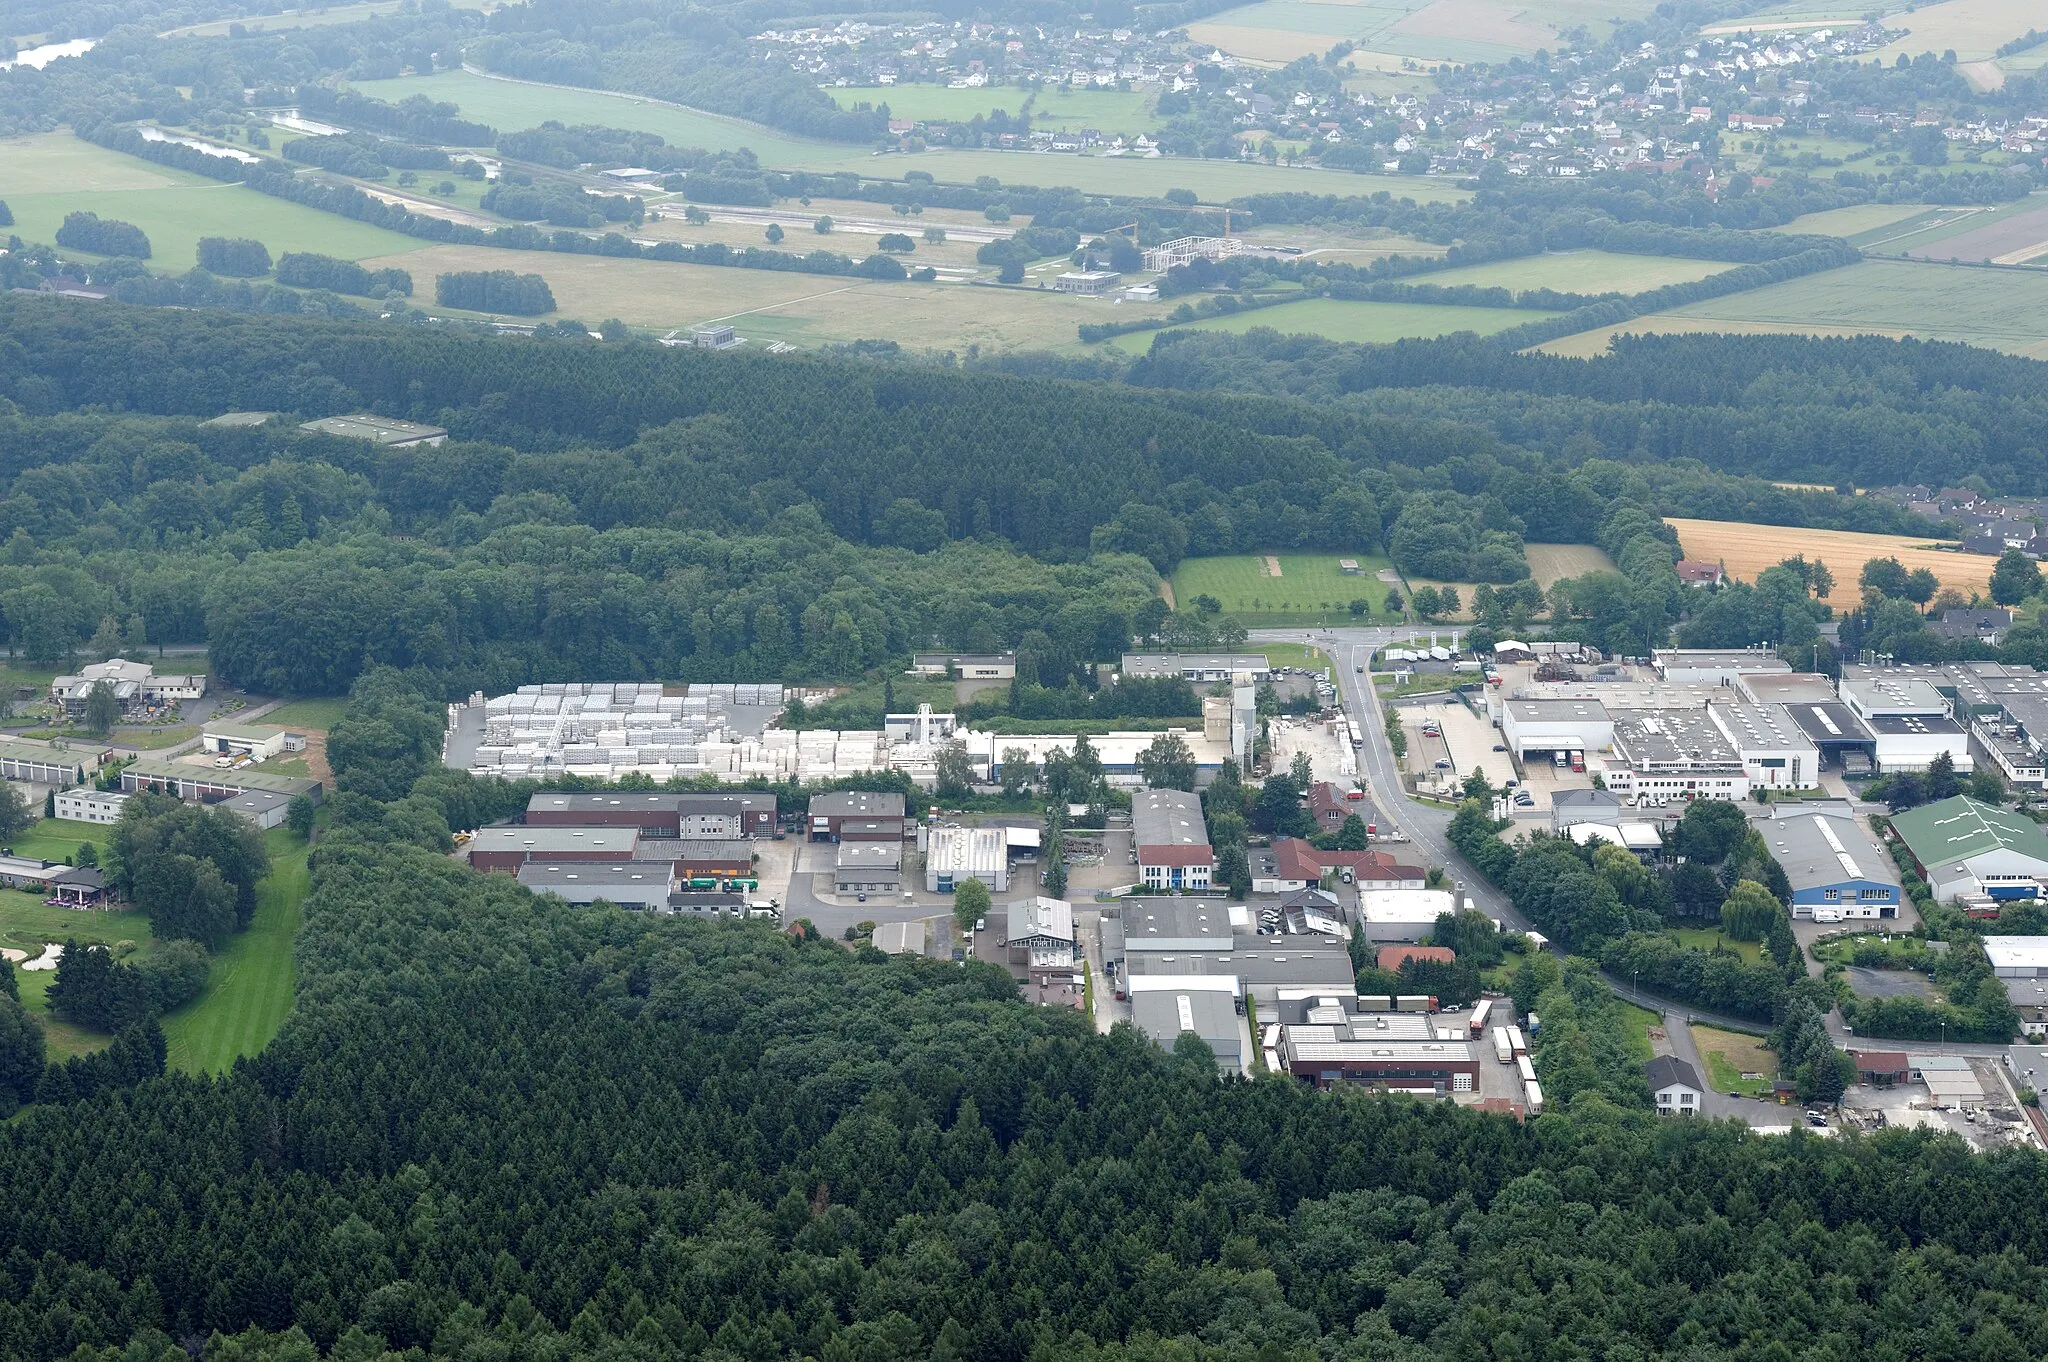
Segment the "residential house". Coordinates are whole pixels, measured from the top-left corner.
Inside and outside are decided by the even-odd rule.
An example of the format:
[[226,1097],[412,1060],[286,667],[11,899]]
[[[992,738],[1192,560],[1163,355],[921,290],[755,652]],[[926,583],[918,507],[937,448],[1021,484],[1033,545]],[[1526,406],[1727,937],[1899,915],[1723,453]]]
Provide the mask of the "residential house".
[[1659,1116],[1698,1115],[1703,1109],[1704,1089],[1695,1070],[1689,1063],[1671,1056],[1658,1056],[1647,1063],[1645,1071]]

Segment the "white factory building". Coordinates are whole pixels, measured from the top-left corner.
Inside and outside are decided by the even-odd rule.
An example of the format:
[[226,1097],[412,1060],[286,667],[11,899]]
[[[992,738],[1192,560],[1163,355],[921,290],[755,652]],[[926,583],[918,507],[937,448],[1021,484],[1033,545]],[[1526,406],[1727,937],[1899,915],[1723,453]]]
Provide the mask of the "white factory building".
[[1504,743],[1522,761],[1538,756],[1548,759],[1553,753],[1576,751],[1584,753],[1605,752],[1612,744],[1615,726],[1604,703],[1593,699],[1545,699],[1511,699],[1502,703],[1501,726]]
[[1410,889],[1366,891],[1359,896],[1360,911],[1366,939],[1375,942],[1418,942],[1431,933],[1439,915],[1457,912],[1457,896],[1449,890]]
[[1733,698],[1712,704],[1707,712],[1738,753],[1751,789],[1805,789],[1818,785],[1819,749],[1781,704],[1764,705]]
[[1736,801],[1749,794],[1750,782],[1742,756],[1707,709],[1693,710],[1617,711],[1614,715],[1613,756],[1605,763],[1604,776],[1607,789],[1638,802],[1681,801],[1704,798]]
[[1966,729],[1953,718],[1950,701],[1929,679],[1903,676],[1845,676],[1840,687],[1841,698],[1875,738],[1875,761],[1880,773],[1926,770],[1941,754],[1949,754],[1959,774],[1975,768]]
[[1790,674],[1793,668],[1768,649],[1662,649],[1653,651],[1653,662],[1658,673],[1665,681],[1700,683],[1718,686],[1733,686],[1739,678],[1755,675]]

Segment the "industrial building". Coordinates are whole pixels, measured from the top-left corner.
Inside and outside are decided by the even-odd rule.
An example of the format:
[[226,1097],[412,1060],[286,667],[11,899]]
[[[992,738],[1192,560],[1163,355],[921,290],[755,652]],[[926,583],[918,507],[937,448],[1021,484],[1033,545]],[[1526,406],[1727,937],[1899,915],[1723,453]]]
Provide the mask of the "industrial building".
[[140,757],[120,771],[123,791],[151,790],[191,801],[211,803],[226,801],[257,790],[292,798],[303,793],[317,804],[323,799],[323,786],[314,778],[265,773],[258,766],[232,770],[196,766],[161,758]]
[[1663,837],[1657,825],[1639,820],[1619,820],[1612,823],[1574,822],[1562,830],[1562,835],[1583,846],[1596,841],[1624,848],[1646,862],[1654,860],[1663,853]]
[[1081,270],[1063,272],[1055,278],[1053,286],[1056,291],[1085,296],[1104,296],[1116,290],[1123,276],[1120,272],[1109,270]]
[[553,828],[514,825],[480,828],[473,834],[467,848],[468,861],[476,870],[515,872],[533,858],[545,861],[623,862],[638,859],[640,836],[635,828]]
[[1431,889],[1369,890],[1359,895],[1360,914],[1366,939],[1376,943],[1418,941],[1432,931],[1439,915],[1458,912],[1458,898],[1452,891]]
[[282,754],[285,749],[286,732],[282,728],[226,723],[209,723],[202,727],[200,750],[220,755],[243,756],[259,762]]
[[1248,1026],[1238,1015],[1233,997],[1226,991],[1185,988],[1134,994],[1132,1000],[1133,1022],[1162,1049],[1171,1050],[1182,1033],[1195,1033],[1213,1052],[1218,1068],[1231,1073],[1245,1073],[1248,1061]]
[[1132,797],[1133,840],[1142,883],[1148,890],[1171,889],[1207,890],[1215,862],[1198,796],[1176,790],[1144,790]]
[[1249,684],[1270,678],[1268,658],[1259,654],[1124,653],[1120,667],[1121,675],[1139,678],[1181,677],[1196,684],[1215,684],[1220,683]]
[[1959,897],[1983,896],[2003,901],[2042,897],[2042,884],[2048,880],[2048,833],[2026,816],[1961,795],[1892,815],[1892,828],[1912,855],[1935,900],[1943,902]]
[[126,803],[132,795],[117,791],[102,791],[90,788],[57,791],[54,797],[54,814],[56,819],[109,825],[119,821]]
[[900,792],[839,791],[814,795],[809,802],[807,830],[810,841],[841,841],[851,824],[855,840],[903,840],[907,801]]
[[1072,905],[1062,899],[1034,896],[1010,902],[1006,910],[1005,941],[1011,963],[1037,968],[1072,967],[1076,958],[1076,943]]
[[13,738],[0,738],[0,778],[30,784],[46,785],[64,789],[84,783],[101,768],[103,752],[98,748],[60,748]]
[[51,681],[49,696],[75,718],[83,713],[87,695],[98,685],[111,684],[124,716],[201,697],[206,691],[208,679],[204,674],[156,674],[152,664],[116,658],[82,667],[78,674],[58,676]]
[[902,843],[899,837],[896,841],[844,842],[835,851],[834,892],[844,894],[894,895],[902,891]]
[[1183,897],[1133,897],[1120,900],[1109,920],[1121,929],[1111,938],[1106,938],[1105,950],[1113,960],[1151,951],[1171,955],[1192,952],[1229,952],[1234,944],[1234,931],[1253,932],[1250,910],[1218,899]]
[[322,418],[302,423],[298,428],[301,432],[364,440],[386,448],[399,448],[440,445],[449,434],[444,428],[364,413],[350,415]]
[[288,816],[292,798],[279,792],[263,790],[251,790],[222,802],[220,807],[224,807],[242,817],[259,829],[266,830],[283,826]]
[[1733,686],[1738,679],[1757,675],[1790,674],[1794,668],[1771,652],[1763,649],[1660,649],[1653,652],[1653,663],[1659,676],[1668,682],[1697,683],[1718,686]]
[[1002,828],[936,827],[925,831],[925,887],[928,892],[951,893],[968,878],[978,879],[994,893],[1006,892],[1009,886],[1008,843]]
[[[839,735],[762,729],[782,708],[785,694],[779,684],[691,686],[687,694],[669,696],[658,683],[546,683],[488,699],[474,694],[466,704],[450,706],[444,757],[451,766],[510,779],[547,778],[568,773],[606,781],[636,772],[661,782],[674,777],[701,777],[822,780],[840,775]],[[846,764],[855,774],[882,768],[880,735],[846,739]]]
[[953,676],[959,679],[974,680],[986,679],[1009,680],[1016,676],[1016,657],[1014,653],[978,654],[920,653],[913,656],[912,675],[923,677],[940,677]]
[[1927,770],[1939,756],[1948,755],[1959,773],[1969,773],[1974,765],[1967,732],[1951,715],[1950,700],[1928,679],[1904,676],[1853,676],[1847,668],[1840,688],[1842,700],[1854,711],[1874,738],[1874,760],[1880,773]]
[[1764,705],[1733,697],[1710,704],[1707,712],[1734,747],[1743,766],[1751,789],[1807,789],[1819,783],[1819,750],[1781,705]]
[[1851,708],[1836,698],[1825,701],[1801,701],[1785,705],[1787,715],[1814,746],[1820,767],[1839,769],[1850,775],[1868,775],[1876,770],[1877,740]]
[[1605,704],[1595,699],[1512,699],[1504,702],[1501,722],[1504,744],[1523,762],[1537,756],[1546,759],[1559,752],[1589,753],[1608,750],[1614,741],[1614,723]]
[[1792,917],[1826,922],[1897,917],[1904,896],[1894,862],[1877,844],[1863,819],[1856,817],[1847,801],[1770,804],[1750,812],[1750,821],[1784,871],[1792,888]]
[[[1306,999],[1275,1009],[1283,1019],[1277,1044],[1270,1052],[1287,1073],[1324,1089],[1347,1082],[1435,1097],[1478,1090],[1481,1058],[1465,1037],[1463,1025],[1440,1031],[1424,1013],[1374,1010],[1357,999],[1331,995]],[[1378,1000],[1382,1009],[1392,1000]]]
[[1554,791],[1552,795],[1551,824],[1553,832],[1561,833],[1576,824],[1583,823],[1613,825],[1621,820],[1623,805],[1621,798],[1608,790],[1588,788],[1568,788]]
[[1742,757],[1707,709],[1632,711],[1614,712],[1613,759],[1605,764],[1606,787],[1626,798],[1680,800],[1708,798],[1736,801],[1749,794],[1749,781]]
[[[988,733],[970,730],[959,735],[978,781],[1000,782],[1003,762],[1011,752],[1020,751],[1035,770],[1054,752],[1071,753],[1077,744],[1073,735],[1029,735]],[[1161,735],[1157,730],[1112,732],[1088,737],[1110,784],[1119,788],[1135,790],[1143,787],[1142,756]],[[1199,778],[1205,780],[1234,758],[1230,742],[1209,739],[1203,729],[1175,729],[1165,730],[1181,737],[1194,757]]]
[[668,839],[724,839],[772,835],[775,825],[776,801],[773,795],[754,793],[684,793],[627,791],[584,793],[539,791],[531,795],[524,820],[530,826],[638,827],[646,837]]
[[591,862],[579,861],[530,861],[517,868],[518,882],[538,892],[551,893],[575,905],[588,905],[600,901],[635,910],[667,909],[670,895],[678,889],[676,865],[668,861],[610,861]]

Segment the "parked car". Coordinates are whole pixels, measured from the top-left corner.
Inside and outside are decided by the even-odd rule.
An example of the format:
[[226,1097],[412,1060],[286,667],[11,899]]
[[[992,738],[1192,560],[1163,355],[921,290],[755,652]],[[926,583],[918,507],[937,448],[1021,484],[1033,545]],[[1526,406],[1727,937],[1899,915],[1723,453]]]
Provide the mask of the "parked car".
[[1509,749],[1503,744],[1494,744],[1491,751],[1498,753],[1504,753]]
[[1452,768],[1452,763],[1447,759],[1437,759],[1434,764],[1436,769],[1443,770],[1448,770]]

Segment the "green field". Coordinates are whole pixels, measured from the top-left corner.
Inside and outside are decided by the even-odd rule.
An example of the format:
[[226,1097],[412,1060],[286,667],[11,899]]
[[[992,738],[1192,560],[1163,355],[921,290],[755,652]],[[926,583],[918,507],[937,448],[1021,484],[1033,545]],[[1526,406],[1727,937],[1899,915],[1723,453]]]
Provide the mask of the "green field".
[[[219,37],[229,35],[231,27],[239,27],[251,33],[288,31],[297,29],[354,23],[399,12],[402,0],[367,0],[366,3],[309,8],[299,11],[195,24],[169,30],[159,35],[163,37]],[[494,3],[481,3],[477,0],[451,0],[452,7],[458,9],[491,9],[496,7]]]
[[[1302,302],[1205,319],[1173,328],[1177,330],[1213,330],[1242,334],[1255,328],[1269,328],[1284,334],[1310,334],[1336,341],[1382,343],[1410,337],[1427,338],[1467,331],[1487,335],[1557,314],[1538,310],[1409,303],[1356,302],[1318,298]],[[1155,332],[1143,331],[1119,336],[1110,343],[1131,353],[1142,354],[1150,350]]]
[[1654,1056],[1654,1051],[1648,1032],[1651,1028],[1663,1027],[1664,1019],[1659,1013],[1623,1001],[1620,1006],[1632,1051],[1639,1062],[1646,1063]]
[[1839,237],[1857,244],[1860,237],[1888,235],[1910,219],[1926,216],[1935,210],[1930,205],[1905,203],[1870,203],[1810,213],[1775,228],[1762,229],[1790,235],[1816,234]]
[[[196,265],[196,242],[204,235],[243,236],[265,241],[274,257],[288,250],[304,250],[356,259],[403,251],[416,245],[412,238],[228,184],[162,167],[98,147],[68,134],[0,141],[0,181],[17,224],[11,231],[29,241],[53,242],[66,213],[81,210],[132,223],[146,232],[152,248],[151,268],[158,272],[180,273]],[[76,171],[76,186],[66,184],[67,167]]]
[[[51,907],[37,894],[0,889],[0,946],[24,950],[33,958],[48,944],[74,939],[112,944],[125,940],[146,949],[153,939],[148,919],[137,911],[109,912]],[[23,1004],[44,1028],[48,1058],[58,1060],[102,1048],[110,1038],[55,1018],[48,1012],[46,998],[55,971],[27,971],[16,968],[15,977]],[[17,853],[34,856],[38,853],[21,850],[25,839],[16,838]]]
[[1025,185],[1068,185],[1087,193],[1155,195],[1184,186],[1211,203],[1255,193],[1298,192],[1363,195],[1381,191],[1425,201],[1461,201],[1469,195],[1447,179],[1412,176],[1368,176],[1231,161],[1132,158],[937,149],[914,156],[875,156],[867,146],[802,138],[738,120],[626,94],[531,84],[452,70],[430,76],[351,82],[351,88],[392,102],[417,94],[458,105],[465,116],[507,131],[529,128],[547,119],[653,131],[676,146],[731,150],[747,146],[769,167],[827,172],[850,171],[872,178],[894,179],[915,168],[946,182],[970,183],[983,174]]
[[1688,947],[1710,952],[1717,947],[1733,950],[1747,962],[1756,963],[1761,957],[1760,943],[1736,941],[1727,937],[1720,930],[1713,928],[1672,928],[1666,928],[1666,933]]
[[45,818],[27,831],[14,837],[8,844],[15,855],[44,861],[73,863],[78,848],[82,843],[91,842],[101,852],[106,848],[112,828],[106,825]]
[[[1376,580],[1376,573],[1391,566],[1386,558],[1362,552],[1355,554],[1277,554],[1281,576],[1268,576],[1265,554],[1184,560],[1171,577],[1175,601],[1181,610],[1193,609],[1196,596],[1207,595],[1219,601],[1224,612],[1247,624],[1297,623],[1309,620],[1349,621],[1348,602],[1362,598],[1371,602],[1371,615],[1384,618],[1379,609],[1390,586]],[[1361,570],[1358,576],[1345,575],[1337,565],[1342,557],[1355,557]]]
[[258,884],[258,905],[251,925],[215,957],[208,987],[201,997],[163,1019],[170,1065],[188,1073],[225,1072],[238,1057],[258,1053],[276,1033],[291,1007],[296,976],[293,948],[310,879],[307,844],[281,828],[265,834],[272,861],[271,874]]
[[1507,288],[1518,292],[1541,289],[1587,294],[1611,292],[1633,294],[1673,284],[1697,281],[1737,267],[1725,262],[1581,250],[1494,261],[1435,272],[1417,278],[1412,282],[1449,287],[1464,285]]
[[293,700],[250,721],[257,724],[321,731],[329,730],[345,710],[349,701],[344,697],[317,697]]
[[[1017,115],[1033,92],[1016,86],[990,86],[978,89],[956,89],[933,84],[827,88],[825,92],[844,109],[864,103],[878,107],[886,105],[893,117],[921,121],[967,122],[998,110]],[[1143,93],[1112,90],[1078,90],[1048,86],[1039,91],[1031,107],[1032,127],[1051,130],[1077,130],[1089,126],[1107,133],[1137,133],[1156,126],[1151,97]]]

